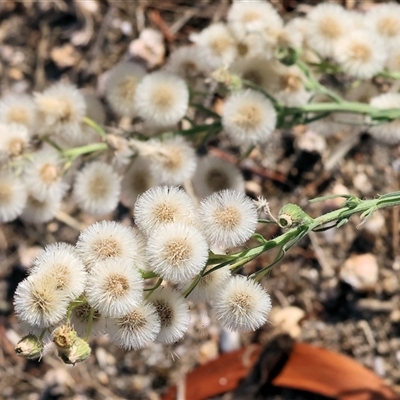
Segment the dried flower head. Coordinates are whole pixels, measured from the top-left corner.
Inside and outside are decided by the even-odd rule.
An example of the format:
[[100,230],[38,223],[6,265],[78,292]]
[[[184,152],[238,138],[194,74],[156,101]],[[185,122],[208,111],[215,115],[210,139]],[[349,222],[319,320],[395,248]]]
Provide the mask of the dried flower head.
[[107,330],[108,333],[112,342],[118,346],[127,350],[138,350],[150,344],[157,336],[160,330],[160,320],[155,307],[150,303],[145,302],[134,308],[120,318],[111,320]]
[[13,173],[9,170],[5,169],[0,169],[0,222],[8,222],[13,220],[19,216],[22,212],[26,202],[27,194],[25,186],[21,180]]
[[190,46],[182,46],[174,50],[170,55],[166,64],[165,69],[169,73],[177,75],[186,80],[192,81],[201,76],[206,72],[207,68],[204,61],[201,57],[201,53],[196,45]]
[[86,104],[83,95],[74,85],[66,83],[56,83],[41,93],[35,93],[35,101],[38,112],[39,133],[44,134],[55,134],[69,138],[76,138],[80,136],[81,132],[80,124],[86,113]]
[[34,154],[32,161],[25,166],[24,170],[23,179],[29,193],[39,201],[44,201],[47,199],[61,199],[66,192],[69,186],[63,179],[62,174],[62,169],[63,161],[58,153],[51,148],[44,148]]
[[[396,119],[388,123],[383,123],[369,128],[369,131],[374,138],[384,143],[389,144],[395,144],[400,142],[400,120]],[[385,93],[372,98],[370,101],[370,105],[377,108],[386,109],[400,109],[400,93]]]
[[207,239],[210,244],[225,247],[237,246],[242,244],[249,239],[256,229],[258,219],[256,207],[252,201],[243,193],[232,190],[223,190],[212,195],[204,199],[201,203],[199,210],[199,224],[201,231]]
[[59,242],[54,244],[46,246],[45,251],[34,260],[34,266],[30,273],[33,274],[54,277],[56,284],[56,289],[64,292],[73,300],[81,295],[85,288],[87,276],[84,264],[81,261],[74,247],[66,243]]
[[178,222],[173,222],[158,227],[149,237],[147,245],[147,253],[149,261],[150,269],[168,281],[175,283],[183,282],[192,278],[200,272],[205,266],[208,259],[208,246],[206,241],[202,234],[193,226]]
[[127,261],[131,264],[132,268],[144,269],[146,264],[143,239],[139,231],[130,227],[125,226],[114,221],[101,221],[91,225],[81,232],[76,245],[79,255],[89,270],[98,264],[111,259],[117,262],[123,262]]
[[274,108],[271,102],[264,96],[260,93],[253,90],[245,90],[233,94],[225,102],[222,114],[222,124],[227,133],[233,140],[239,144],[246,145],[254,144],[266,141],[275,129],[277,116]]
[[191,224],[194,222],[195,214],[194,204],[190,198],[183,190],[176,187],[158,186],[150,189],[138,197],[134,210],[135,223],[144,234],[149,235],[157,228],[164,224],[172,222],[181,222]]
[[92,267],[89,274],[85,293],[90,306],[105,316],[114,318],[123,316],[133,308],[138,306],[142,302],[143,296],[143,280],[138,270],[132,266],[130,260],[121,260],[109,259],[98,263]]
[[28,193],[25,206],[21,215],[20,216],[21,219],[26,222],[38,224],[47,222],[53,219],[57,214],[60,209],[61,205],[61,197],[47,197],[42,201],[38,200],[32,195]]
[[28,147],[30,138],[29,132],[25,125],[13,123],[7,124],[0,124],[0,159],[4,158],[20,156],[24,151]]
[[215,156],[209,155],[199,159],[197,169],[193,178],[193,186],[198,197],[203,198],[212,194],[215,192],[226,189],[231,189],[243,192],[244,190],[244,180],[239,169],[232,163]]
[[229,66],[235,59],[237,55],[237,49],[235,40],[227,26],[222,23],[215,23],[210,25],[199,33],[191,36],[191,40],[196,43],[202,58],[203,58],[210,69],[215,69],[221,67]]
[[125,173],[121,183],[121,201],[124,206],[131,208],[133,208],[138,196],[142,194],[151,188],[158,185],[160,182],[156,175],[153,174],[151,166],[151,160],[147,157],[141,156],[137,156],[131,162]]
[[385,3],[377,4],[366,14],[366,24],[371,30],[371,28],[384,40],[384,44],[387,49],[393,50],[399,48],[400,38],[400,4],[393,2],[389,2]]
[[137,88],[135,96],[135,104],[138,115],[146,121],[150,121],[154,125],[162,127],[167,127],[177,123],[185,116],[188,106],[189,96],[189,92],[185,82],[182,78],[163,71],[158,71],[147,75],[140,83]]
[[309,22],[308,26],[307,39],[308,45],[323,57],[327,57],[332,56],[334,47],[336,42],[348,33],[349,26],[352,26],[351,15],[340,5],[333,3],[321,3],[316,6],[308,13],[307,18]]
[[157,341],[166,344],[170,344],[179,340],[187,330],[190,322],[190,317],[188,305],[184,298],[176,291],[170,288],[165,287],[155,291],[149,299],[156,309],[161,324],[161,328],[156,340]]
[[180,136],[162,140],[153,139],[146,142],[135,141],[135,146],[140,155],[149,159],[150,163],[149,166],[153,176],[157,176],[161,184],[170,185],[177,185],[182,184],[193,176],[196,168],[197,160],[194,149],[185,139]]
[[334,56],[336,60],[348,74],[359,78],[366,79],[370,78],[379,72],[383,70],[387,56],[387,53],[383,41],[378,35],[366,30],[354,30],[349,32],[346,36],[337,41],[334,48]]
[[146,74],[145,70],[140,64],[129,62],[123,62],[113,67],[108,73],[105,89],[105,96],[108,102],[115,113],[122,116],[132,117],[136,115],[136,109],[134,101],[136,91],[138,85]]
[[79,207],[86,212],[95,215],[104,215],[113,211],[117,207],[121,190],[119,177],[111,166],[101,161],[95,161],[85,165],[81,171],[77,173],[74,185],[74,197]]
[[254,2],[244,1],[234,1],[227,14],[228,25],[235,37],[240,40],[250,34],[256,32],[260,32],[267,27],[271,29],[283,28],[283,21],[277,12],[271,4],[265,1],[258,1]]
[[9,124],[13,123],[20,124],[24,125],[31,133],[35,130],[36,124],[36,107],[32,96],[25,94],[12,94],[0,100],[0,123]]
[[268,314],[271,309],[271,300],[269,295],[259,284],[254,281],[242,276],[234,276],[221,289],[215,297],[215,301],[213,305],[213,309],[217,317],[223,326],[231,330],[245,332],[254,331],[266,322]]
[[57,289],[57,280],[54,276],[32,275],[19,283],[14,296],[14,309],[19,319],[37,327],[44,328],[54,325],[61,321],[65,316],[70,299],[66,292]]

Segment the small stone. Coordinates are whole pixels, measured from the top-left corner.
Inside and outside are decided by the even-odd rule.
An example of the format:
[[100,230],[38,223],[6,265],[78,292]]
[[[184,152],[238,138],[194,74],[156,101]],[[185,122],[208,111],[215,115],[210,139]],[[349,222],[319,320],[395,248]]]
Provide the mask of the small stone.
[[348,258],[343,265],[340,271],[340,279],[350,285],[355,291],[367,291],[375,288],[378,278],[378,266],[376,258],[372,253],[366,253],[368,254],[357,255],[353,255]]
[[67,68],[76,65],[79,60],[79,55],[74,47],[69,43],[62,46],[53,48],[51,52],[50,57],[59,68]]
[[282,308],[277,307],[273,308],[269,316],[269,318],[273,325],[280,327],[283,330],[288,333],[294,338],[298,338],[301,334],[301,328],[299,324],[301,320],[305,317],[305,311],[297,307],[293,306],[290,306]]
[[383,289],[386,294],[391,295],[395,294],[399,289],[399,283],[398,279],[394,274],[390,274],[383,279],[382,284]]
[[359,173],[354,177],[353,181],[354,187],[360,191],[361,193],[366,194],[370,193],[373,189],[372,185],[369,178],[368,177],[365,173]]
[[377,344],[377,350],[379,354],[384,355],[389,354],[390,350],[390,347],[387,341],[382,341]]
[[382,230],[384,227],[386,222],[384,216],[378,211],[371,216],[371,217],[367,219],[363,225],[362,224],[361,228],[366,230],[370,233],[374,235],[377,235],[382,232]]
[[142,31],[138,39],[131,42],[129,46],[129,53],[134,59],[138,59],[143,61],[146,63],[147,67],[151,69],[161,64],[164,60],[165,53],[165,49],[164,40],[162,35],[159,31],[149,28]]
[[316,152],[322,154],[326,147],[326,141],[324,137],[310,130],[308,130],[298,138],[297,145],[299,149],[304,151],[311,152]]
[[199,351],[198,361],[200,364],[204,364],[209,361],[215,359],[218,355],[218,347],[217,342],[213,340],[209,340],[202,344]]
[[394,323],[399,323],[400,321],[400,311],[399,309],[395,309],[391,312],[390,317],[390,321]]

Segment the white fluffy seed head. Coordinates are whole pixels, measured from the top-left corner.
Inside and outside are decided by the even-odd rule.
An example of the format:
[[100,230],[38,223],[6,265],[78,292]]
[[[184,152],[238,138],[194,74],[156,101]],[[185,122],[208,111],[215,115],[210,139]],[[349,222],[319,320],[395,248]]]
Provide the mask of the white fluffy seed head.
[[349,26],[352,26],[352,20],[350,14],[340,5],[333,3],[321,3],[316,6],[308,13],[307,18],[309,22],[308,27],[307,41],[308,45],[323,57],[328,57],[332,56],[334,47],[336,42],[343,37],[348,34]]
[[188,305],[184,298],[176,291],[170,288],[166,287],[154,291],[149,300],[156,308],[161,324],[161,329],[155,341],[166,344],[170,344],[175,342],[182,338],[184,334],[187,330],[190,322],[190,317]]
[[156,229],[149,237],[147,245],[147,253],[149,261],[149,268],[164,279],[174,283],[184,282],[192,278],[200,272],[205,266],[208,259],[208,246],[204,237],[194,226],[185,224],[180,222],[172,222],[174,223],[165,224]]
[[189,224],[193,224],[195,217],[195,207],[190,197],[181,189],[177,187],[158,186],[150,189],[138,197],[134,210],[135,223],[142,232],[148,236],[157,228],[165,224],[172,222],[181,222]]
[[275,129],[277,117],[276,112],[271,102],[260,93],[253,90],[245,90],[233,94],[227,99],[224,105],[222,115],[222,124],[227,133],[233,140],[239,144],[247,145],[265,142]]
[[[230,274],[229,268],[221,268],[206,275],[202,276],[200,280],[191,293],[187,297],[187,299],[196,302],[208,302],[212,301],[217,294],[223,287],[229,278]],[[180,291],[183,292],[187,290],[193,282],[189,281],[179,286]],[[213,266],[207,266],[204,272],[206,272],[213,268]]]
[[186,80],[192,81],[201,76],[206,72],[207,68],[201,56],[199,49],[195,44],[191,46],[182,46],[173,51],[170,55],[166,64],[165,69],[169,73],[177,75]]
[[263,1],[250,2],[248,1],[234,1],[227,14],[228,25],[233,35],[240,40],[250,34],[256,32],[260,32],[267,27],[271,29],[283,28],[283,21],[277,12],[270,3]]
[[275,98],[290,107],[297,107],[305,105],[309,100],[312,95],[312,92],[307,91],[305,87],[306,78],[300,69],[295,65],[291,66],[287,66],[277,63],[274,66],[274,73],[276,77],[276,87],[271,90]]
[[201,56],[209,67],[211,69],[228,66],[234,61],[237,55],[237,49],[235,40],[232,35],[232,34],[226,25],[222,23],[214,23],[209,26],[196,35],[192,35],[191,40],[195,42],[198,47]]
[[178,136],[161,141],[155,139],[146,143],[153,148],[145,155],[151,160],[150,165],[153,176],[157,176],[161,184],[168,185],[178,185],[183,184],[186,180],[191,179],[196,169],[197,159],[193,148],[182,136]]
[[[400,120],[396,119],[388,123],[383,123],[369,128],[369,131],[373,137],[377,140],[387,144],[396,144],[400,142]],[[400,109],[400,93],[385,93],[372,98],[370,101],[370,105],[377,108],[386,109]]]
[[74,247],[66,243],[59,242],[54,244],[46,246],[45,251],[34,260],[33,269],[31,270],[31,274],[54,277],[56,284],[56,289],[65,292],[70,299],[73,300],[81,295],[85,288],[87,276],[84,264],[81,261]]
[[81,171],[77,173],[74,185],[74,197],[79,207],[84,211],[90,214],[97,215],[104,215],[115,210],[118,204],[121,189],[119,176],[110,165],[100,161],[95,161],[85,165]]
[[377,4],[366,14],[366,26],[373,30],[384,40],[384,44],[387,49],[392,50],[400,47],[400,4],[393,2],[389,2],[387,3]]
[[140,83],[137,88],[135,96],[135,105],[138,115],[146,121],[150,121],[154,126],[167,127],[176,124],[185,116],[188,106],[189,96],[189,92],[185,82],[182,78],[163,71],[158,71],[147,75]]
[[334,58],[342,67],[346,73],[352,76],[363,79],[367,79],[372,77],[379,72],[383,70],[387,55],[383,40],[377,35],[367,30],[353,30],[337,41],[334,47]]
[[254,331],[264,324],[267,320],[268,314],[271,309],[271,300],[269,295],[262,287],[262,286],[254,281],[242,276],[236,276],[229,279],[220,290],[216,296],[213,306],[214,311],[221,324],[229,330],[245,332]]
[[113,260],[116,262],[129,262],[132,266],[132,268],[145,269],[146,266],[143,239],[139,231],[113,221],[101,221],[91,225],[81,232],[76,245],[79,255],[89,270],[98,264],[108,260]]
[[59,154],[54,150],[50,148],[44,148],[34,154],[32,161],[25,166],[24,170],[23,179],[29,193],[39,201],[44,201],[49,198],[53,199],[61,199],[68,189],[69,185],[62,179],[62,168],[63,162]]
[[115,113],[121,116],[133,117],[136,113],[134,99],[137,87],[140,82],[146,74],[145,70],[140,64],[129,62],[123,62],[113,67],[108,73],[105,88],[105,96],[109,104]]
[[83,95],[74,85],[66,83],[56,83],[41,93],[35,93],[35,101],[38,112],[39,134],[56,134],[64,137],[73,139],[79,137],[81,133],[80,124],[86,113],[86,104]]
[[399,48],[391,50],[389,53],[388,58],[386,64],[386,68],[390,71],[396,72],[400,71],[400,45]]
[[28,193],[26,203],[20,218],[24,221],[37,224],[44,223],[49,221],[55,217],[60,209],[61,205],[61,197],[49,197],[41,201],[38,200],[33,196]]
[[244,191],[244,180],[239,169],[231,163],[218,157],[209,155],[199,159],[197,169],[193,177],[193,187],[198,197],[203,198],[212,194],[215,192],[226,189],[231,189],[242,192]]
[[255,231],[258,219],[256,208],[252,200],[243,193],[232,190],[223,190],[205,198],[201,203],[199,210],[199,226],[201,231],[208,241],[211,246],[216,245],[224,248],[241,245],[247,241]]
[[242,79],[250,81],[259,86],[265,90],[269,92],[276,91],[279,87],[274,66],[274,61],[268,60],[261,56],[257,57],[245,58],[241,58],[234,62],[230,68],[232,72],[239,75]]
[[25,126],[31,132],[35,130],[36,124],[36,107],[32,96],[24,94],[12,94],[0,100],[0,123],[8,124],[13,123],[21,124]]
[[0,158],[16,157],[21,155],[28,146],[30,138],[29,131],[25,125],[15,123],[5,124],[0,124]]
[[136,156],[132,161],[125,173],[121,183],[121,201],[124,206],[131,208],[133,208],[138,196],[142,194],[151,188],[158,185],[160,183],[158,178],[153,173],[151,167],[151,161],[148,157]]
[[152,303],[144,302],[137,307],[133,308],[125,315],[117,319],[112,319],[108,325],[107,332],[109,335],[112,342],[117,346],[127,350],[137,350],[145,347],[155,340],[160,330],[160,321],[156,309]]
[[58,323],[65,317],[70,298],[65,291],[57,290],[57,280],[54,276],[32,275],[19,283],[14,296],[14,308],[17,315],[20,320],[41,328],[49,327]]
[[133,308],[138,306],[143,301],[143,280],[140,273],[132,264],[129,260],[122,260],[108,259],[108,260],[100,262],[93,266],[90,271],[87,282],[86,291],[86,295],[89,305],[105,316],[114,318],[123,316]]
[[0,222],[8,222],[14,220],[21,214],[26,203],[27,193],[24,183],[10,171],[6,169],[0,169]]

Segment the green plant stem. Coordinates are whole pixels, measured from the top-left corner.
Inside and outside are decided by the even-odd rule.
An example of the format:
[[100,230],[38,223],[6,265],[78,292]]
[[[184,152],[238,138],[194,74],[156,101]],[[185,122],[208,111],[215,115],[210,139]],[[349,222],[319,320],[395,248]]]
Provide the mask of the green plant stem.
[[83,122],[94,129],[99,135],[103,137],[103,138],[107,136],[107,134],[102,127],[95,122],[91,119],[87,117],[83,117]]
[[106,143],[105,143],[99,142],[101,143],[95,143],[70,149],[69,149],[62,151],[62,156],[67,157],[65,158],[75,159],[80,156],[86,154],[88,154],[99,151],[104,151],[108,149],[108,147]]
[[84,339],[86,341],[89,339],[91,332],[93,324],[95,309],[93,308],[91,308],[88,319],[88,323],[86,329],[86,333]]
[[[268,273],[271,269],[284,255],[287,251],[311,231],[324,227],[330,223],[336,223],[330,227],[340,226],[348,222],[351,216],[355,214],[360,214],[363,220],[370,217],[375,211],[385,207],[391,207],[400,205],[400,192],[393,192],[371,200],[362,200],[352,196],[346,196],[343,207],[339,209],[322,215],[314,219],[310,218],[304,224],[291,228],[282,234],[275,238],[270,240],[265,239],[265,243],[250,249],[229,255],[210,255],[209,264],[218,264],[203,274],[203,276],[213,272],[218,269],[229,266],[231,271],[235,272],[247,263],[253,260],[265,252],[274,248],[279,247],[280,251],[274,261],[269,265],[251,275],[252,278],[259,280]],[[325,200],[325,197],[320,199],[314,199],[314,201]],[[332,198],[331,195],[326,198]],[[339,198],[344,196],[335,196]]]

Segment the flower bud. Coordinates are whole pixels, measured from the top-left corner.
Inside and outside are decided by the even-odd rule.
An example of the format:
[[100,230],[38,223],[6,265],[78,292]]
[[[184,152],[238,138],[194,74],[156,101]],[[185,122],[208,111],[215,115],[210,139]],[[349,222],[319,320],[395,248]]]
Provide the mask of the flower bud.
[[18,356],[24,357],[28,359],[36,359],[40,357],[44,347],[43,342],[36,336],[32,334],[28,334],[28,335],[22,338],[15,347],[15,351]]
[[81,362],[85,360],[89,357],[91,353],[91,349],[88,343],[82,338],[76,337],[74,342],[72,346],[68,349],[64,350],[62,349],[58,349],[58,354],[65,364],[70,364],[74,365],[78,362]]
[[289,228],[310,223],[314,220],[309,216],[298,206],[294,204],[287,204],[282,207],[278,214],[278,223],[281,228]]

